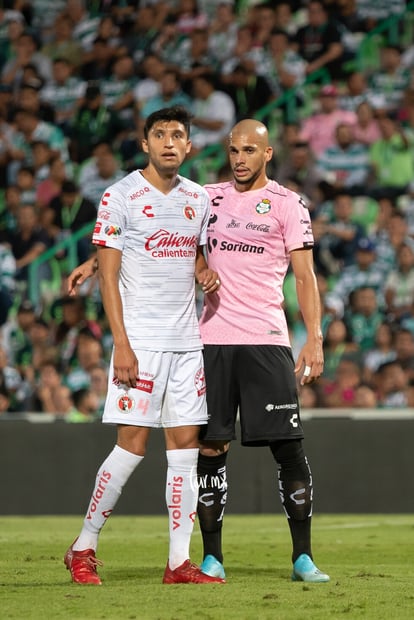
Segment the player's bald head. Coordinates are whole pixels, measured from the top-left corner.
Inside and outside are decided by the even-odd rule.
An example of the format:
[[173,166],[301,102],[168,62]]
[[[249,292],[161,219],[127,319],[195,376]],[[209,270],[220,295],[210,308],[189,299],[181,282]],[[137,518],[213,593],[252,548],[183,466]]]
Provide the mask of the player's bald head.
[[236,124],[232,129],[229,136],[230,144],[234,138],[235,139],[242,137],[248,142],[251,142],[259,144],[264,147],[268,147],[268,130],[264,124],[254,119],[245,119]]

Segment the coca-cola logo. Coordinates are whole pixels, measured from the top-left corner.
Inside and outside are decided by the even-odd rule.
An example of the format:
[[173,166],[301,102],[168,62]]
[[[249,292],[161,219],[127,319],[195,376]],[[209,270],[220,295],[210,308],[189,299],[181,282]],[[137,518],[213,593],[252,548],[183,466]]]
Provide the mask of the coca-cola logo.
[[246,229],[256,230],[256,231],[268,233],[270,232],[270,226],[267,224],[258,224],[251,222],[250,222],[246,224]]

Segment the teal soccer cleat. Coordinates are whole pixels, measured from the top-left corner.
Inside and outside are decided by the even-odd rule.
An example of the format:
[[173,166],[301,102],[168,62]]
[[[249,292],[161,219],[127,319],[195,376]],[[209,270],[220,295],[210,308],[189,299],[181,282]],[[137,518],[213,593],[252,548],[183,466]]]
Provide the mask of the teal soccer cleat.
[[292,581],[298,581],[320,583],[329,582],[330,578],[329,576],[318,569],[308,554],[301,554],[296,560],[293,565]]
[[212,555],[207,555],[204,559],[199,569],[205,574],[214,577],[218,577],[225,580],[225,573],[223,565]]

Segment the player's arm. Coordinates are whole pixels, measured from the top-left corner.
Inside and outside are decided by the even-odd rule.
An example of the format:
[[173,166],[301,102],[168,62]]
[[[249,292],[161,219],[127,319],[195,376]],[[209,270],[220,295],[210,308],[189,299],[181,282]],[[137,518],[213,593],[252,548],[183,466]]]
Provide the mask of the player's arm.
[[129,387],[135,387],[138,376],[138,361],[130,345],[124,323],[122,302],[119,290],[119,274],[121,266],[122,252],[117,249],[106,247],[98,247],[97,256],[99,281],[101,296],[104,308],[112,334],[114,347],[113,361],[114,369],[114,378]]
[[208,268],[207,262],[204,255],[203,246],[198,246],[197,250],[195,270],[195,276],[197,281],[202,287],[203,293],[209,293],[216,292],[220,286],[220,281],[218,273]]
[[301,384],[307,383],[319,377],[323,371],[323,340],[321,326],[321,310],[320,297],[313,265],[313,255],[311,249],[299,249],[291,252],[290,257],[293,270],[296,282],[296,291],[300,310],[303,318],[307,333],[307,340],[300,352],[296,363],[295,372],[298,373],[303,369],[303,374],[301,380]]
[[80,285],[95,274],[98,268],[98,263],[96,254],[72,270],[68,277],[67,283],[68,291],[69,295],[76,295],[76,287]]

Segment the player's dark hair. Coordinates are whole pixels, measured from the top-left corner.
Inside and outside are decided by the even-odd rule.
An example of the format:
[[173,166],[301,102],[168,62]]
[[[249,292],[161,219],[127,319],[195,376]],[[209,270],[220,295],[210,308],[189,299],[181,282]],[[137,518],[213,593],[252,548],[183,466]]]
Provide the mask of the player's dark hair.
[[190,136],[190,132],[192,116],[190,112],[185,108],[181,106],[172,106],[172,107],[160,109],[154,112],[147,117],[144,127],[144,136],[147,140],[149,132],[153,126],[155,124],[159,122],[169,122],[174,121],[178,122],[184,126],[188,137]]

